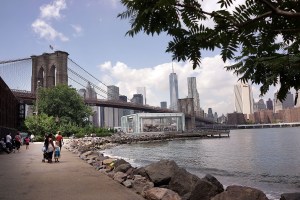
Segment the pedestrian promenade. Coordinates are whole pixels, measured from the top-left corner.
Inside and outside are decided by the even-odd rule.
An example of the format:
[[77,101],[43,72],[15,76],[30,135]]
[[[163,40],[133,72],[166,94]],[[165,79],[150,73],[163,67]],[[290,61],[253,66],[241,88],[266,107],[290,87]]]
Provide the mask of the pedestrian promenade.
[[94,168],[83,161],[76,155],[63,148],[62,149],[60,161],[59,163],[42,163],[42,143],[30,143],[29,150],[25,150],[25,145],[21,147],[21,152],[12,153],[8,154],[4,153],[0,153],[0,199],[3,200],[98,200],[143,200],[144,198],[114,181],[107,176],[98,172]]

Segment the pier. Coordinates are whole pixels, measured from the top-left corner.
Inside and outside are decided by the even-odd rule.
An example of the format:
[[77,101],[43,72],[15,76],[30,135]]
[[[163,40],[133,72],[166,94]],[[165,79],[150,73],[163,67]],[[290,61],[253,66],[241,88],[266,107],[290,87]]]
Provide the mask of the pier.
[[290,127],[298,127],[300,126],[300,122],[294,122],[290,123],[281,123],[265,124],[251,124],[237,125],[233,125],[232,129],[233,127],[234,129],[234,127],[238,129],[245,129],[262,128],[273,128]]

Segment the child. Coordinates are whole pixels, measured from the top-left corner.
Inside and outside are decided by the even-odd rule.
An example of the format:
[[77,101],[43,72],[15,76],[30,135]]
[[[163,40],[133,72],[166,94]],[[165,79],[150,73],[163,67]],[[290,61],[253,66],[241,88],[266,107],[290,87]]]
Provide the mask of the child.
[[60,156],[60,150],[59,141],[56,141],[55,144],[55,151],[54,156],[55,162],[59,162],[59,160],[58,160]]
[[29,144],[30,140],[28,136],[24,139],[26,146],[26,150],[29,149]]

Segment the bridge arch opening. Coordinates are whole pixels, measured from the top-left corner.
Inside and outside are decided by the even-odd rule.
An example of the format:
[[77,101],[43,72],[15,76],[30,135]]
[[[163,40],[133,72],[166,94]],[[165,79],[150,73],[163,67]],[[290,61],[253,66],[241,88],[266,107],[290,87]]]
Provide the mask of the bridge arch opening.
[[43,88],[44,84],[45,76],[44,68],[41,66],[38,72],[37,83],[39,83],[39,85],[37,85],[37,87],[42,86]]
[[52,65],[50,68],[48,77],[49,83],[51,86],[56,86],[57,84],[56,85],[57,80],[56,82],[57,76],[57,69],[55,65]]

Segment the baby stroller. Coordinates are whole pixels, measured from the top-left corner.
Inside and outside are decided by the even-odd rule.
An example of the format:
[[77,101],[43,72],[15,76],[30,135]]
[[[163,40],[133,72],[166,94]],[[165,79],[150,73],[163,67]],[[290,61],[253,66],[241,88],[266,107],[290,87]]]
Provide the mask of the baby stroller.
[[43,155],[43,156],[42,162],[46,162],[44,161],[48,160],[48,154],[47,150],[45,146],[44,145],[42,149]]

